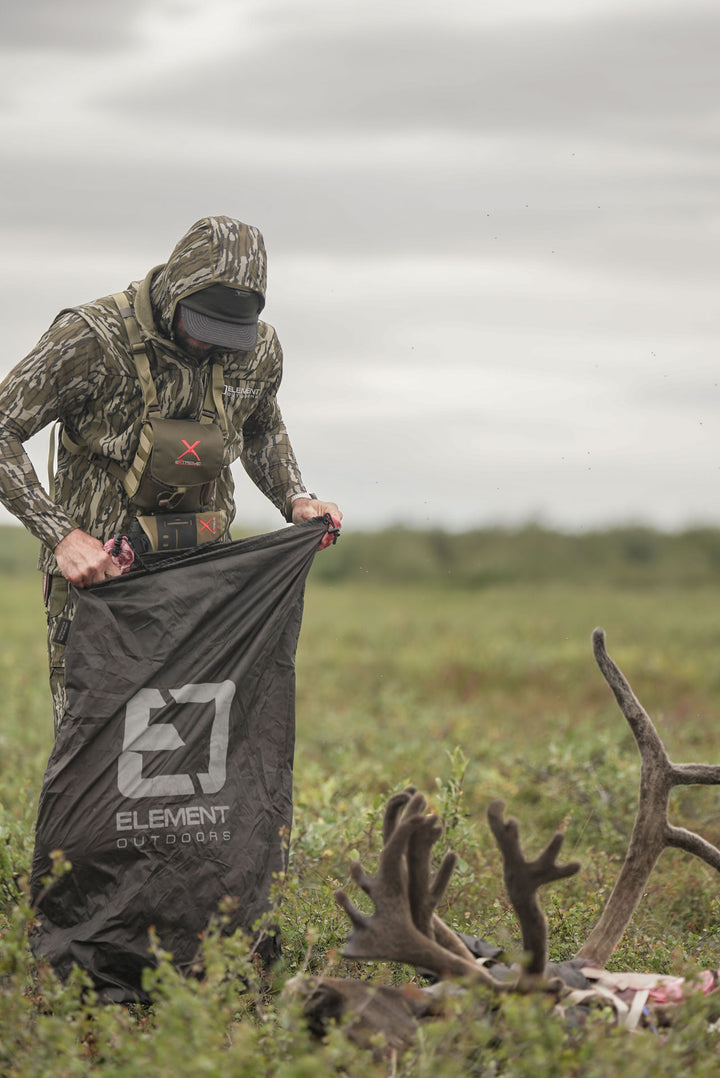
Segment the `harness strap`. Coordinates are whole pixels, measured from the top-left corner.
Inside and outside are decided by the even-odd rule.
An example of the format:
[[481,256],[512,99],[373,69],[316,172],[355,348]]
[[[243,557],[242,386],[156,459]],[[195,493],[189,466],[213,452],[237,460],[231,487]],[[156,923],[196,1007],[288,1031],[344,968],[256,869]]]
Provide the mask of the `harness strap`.
[[59,421],[52,425],[50,432],[49,444],[48,467],[48,492],[51,500],[55,501],[55,465],[56,433],[59,425]]
[[141,427],[137,451],[130,466],[126,471],[121,469],[123,483],[128,496],[132,498],[136,494],[145,471],[153,446],[152,428],[144,421]]
[[159,407],[155,388],[151,375],[147,344],[141,335],[129,298],[125,292],[113,294],[113,299],[123,321],[135,364],[143,395],[144,403],[143,422],[150,413],[159,411]]
[[[206,394],[206,407],[208,402],[208,394],[210,395],[215,407],[215,411],[226,443],[228,439],[228,423],[223,400],[224,380],[224,371],[221,363],[215,362],[212,367],[211,376]],[[206,414],[204,410],[203,416]]]

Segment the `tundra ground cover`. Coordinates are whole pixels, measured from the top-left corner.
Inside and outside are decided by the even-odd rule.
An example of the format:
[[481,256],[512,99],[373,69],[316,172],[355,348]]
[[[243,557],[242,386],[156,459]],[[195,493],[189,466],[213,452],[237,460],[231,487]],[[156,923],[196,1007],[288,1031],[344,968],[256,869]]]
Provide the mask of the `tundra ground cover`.
[[[38,1075],[306,1075],[387,1073],[388,1060],[372,1061],[335,1033],[321,1046],[311,1042],[296,1012],[278,996],[284,979],[299,971],[345,972],[397,982],[413,979],[411,970],[350,966],[337,959],[347,928],[332,896],[356,856],[372,871],[379,846],[378,828],[386,796],[411,781],[424,790],[447,825],[441,844],[462,854],[443,915],[453,927],[514,947],[518,930],[502,891],[500,860],[484,820],[488,801],[501,796],[520,821],[526,850],[539,849],[558,826],[568,832],[562,858],[582,860],[582,873],[546,892],[552,958],[569,957],[592,927],[614,882],[632,827],[639,769],[636,747],[591,655],[590,633],[597,624],[606,630],[609,651],[624,671],[675,760],[719,762],[720,690],[720,581],[698,584],[613,582],[591,576],[570,585],[551,581],[450,588],[442,579],[397,585],[355,573],[339,581],[311,575],[299,652],[294,827],[288,876],[277,884],[286,962],[271,985],[257,986],[241,941],[208,938],[206,981],[184,983],[161,958],[153,1009],[101,1008],[78,980],[63,987],[31,962],[23,941],[28,915],[23,891],[30,862],[35,805],[51,737],[38,574],[8,567],[0,589],[2,716],[0,744],[0,1074],[20,1078]],[[718,1070],[718,1005],[710,996],[687,1003],[670,1035],[617,1031],[601,1013],[581,1035],[551,1018],[543,998],[511,1000],[491,1019],[470,999],[462,1002],[457,1020],[424,1029],[415,1052],[397,1063],[398,1075],[609,1074],[625,1071],[702,1075]],[[613,958],[612,967],[683,973],[720,966],[719,880],[710,869],[679,854],[664,853],[628,933]],[[689,788],[673,794],[672,818],[720,844],[719,790]]]

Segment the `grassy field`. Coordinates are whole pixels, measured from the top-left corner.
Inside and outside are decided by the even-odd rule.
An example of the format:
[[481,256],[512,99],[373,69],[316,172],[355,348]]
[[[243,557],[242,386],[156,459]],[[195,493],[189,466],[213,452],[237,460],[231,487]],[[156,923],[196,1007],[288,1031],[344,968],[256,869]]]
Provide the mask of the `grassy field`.
[[[29,914],[23,893],[30,861],[36,799],[52,737],[38,574],[8,567],[0,574],[3,710],[0,737],[0,1076],[73,1075],[178,1076],[386,1074],[388,1061],[374,1061],[334,1032],[323,1046],[311,1042],[293,1007],[279,996],[284,978],[301,971],[346,971],[397,983],[414,978],[401,967],[350,967],[336,957],[348,930],[332,891],[347,884],[349,862],[357,856],[374,871],[382,809],[387,796],[411,781],[423,790],[447,824],[439,852],[452,847],[462,855],[442,914],[453,927],[514,948],[519,932],[503,891],[500,861],[484,817],[490,799],[501,796],[520,821],[526,851],[539,850],[558,826],[568,832],[562,859],[581,859],[582,872],[545,893],[552,958],[571,957],[597,919],[619,869],[635,813],[639,765],[635,743],[592,657],[590,632],[602,625],[610,651],[653,718],[673,760],[718,762],[717,730],[720,713],[720,578],[698,586],[596,579],[456,587],[437,579],[404,585],[376,581],[371,574],[311,574],[299,651],[294,829],[289,873],[279,890],[286,963],[269,990],[237,979],[247,969],[241,942],[208,940],[208,979],[184,984],[164,960],[156,976],[156,1002],[150,1011],[98,1006],[79,980],[62,986],[31,962],[23,939]],[[490,1018],[469,998],[455,1021],[424,1028],[416,1049],[397,1063],[397,1075],[604,1075],[634,1073],[709,1075],[718,1071],[720,1005],[710,996],[683,1004],[671,1033],[626,1033],[600,1011],[582,1033],[565,1028],[542,997],[512,999]],[[612,968],[684,973],[720,966],[719,882],[714,871],[680,853],[664,853],[630,929],[612,959]],[[672,820],[720,844],[720,790],[687,788],[672,795]]]

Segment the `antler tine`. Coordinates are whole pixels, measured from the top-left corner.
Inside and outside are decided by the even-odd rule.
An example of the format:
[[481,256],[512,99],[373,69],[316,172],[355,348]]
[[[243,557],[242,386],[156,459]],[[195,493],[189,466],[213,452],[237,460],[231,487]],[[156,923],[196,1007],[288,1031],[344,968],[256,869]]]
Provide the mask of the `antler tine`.
[[556,833],[539,856],[532,861],[526,860],[521,850],[518,821],[513,818],[503,820],[504,802],[495,799],[488,808],[488,820],[503,858],[504,876],[507,892],[520,923],[524,950],[529,954],[528,973],[542,975],[547,963],[547,923],[537,896],[538,889],[545,884],[574,875],[581,867],[578,861],[559,866],[556,861],[564,840],[564,834]]
[[436,815],[426,816],[426,825],[414,832],[409,841],[407,854],[408,870],[408,892],[414,923],[425,934],[433,936],[432,924],[434,912],[446,889],[457,861],[457,855],[451,851],[446,854],[434,878],[431,871],[431,856],[433,847],[442,834],[442,824]]
[[538,874],[541,884],[551,882],[570,877],[578,872],[582,866],[580,862],[570,862],[559,866],[556,861],[565,839],[564,833],[556,832],[540,855],[529,865],[530,869]]
[[[412,785],[408,785],[404,790],[390,797],[386,804],[383,822],[383,844],[386,844],[396,827],[404,811],[409,805],[417,791],[416,787]],[[425,811],[424,808],[419,811]]]
[[442,825],[437,817],[433,816],[434,825],[419,829],[410,838],[407,855],[408,869],[408,894],[413,921],[418,929],[430,938],[436,940],[441,946],[468,961],[474,961],[474,956],[457,935],[441,919],[435,912],[444,895],[458,860],[458,855],[450,850],[446,853],[434,877],[431,871],[431,858],[432,848],[442,834]]
[[667,762],[667,755],[663,744],[650,718],[635,695],[628,681],[609,655],[606,649],[604,631],[600,628],[596,628],[592,635],[593,652],[596,661],[638,743],[647,746],[647,750],[660,759]]

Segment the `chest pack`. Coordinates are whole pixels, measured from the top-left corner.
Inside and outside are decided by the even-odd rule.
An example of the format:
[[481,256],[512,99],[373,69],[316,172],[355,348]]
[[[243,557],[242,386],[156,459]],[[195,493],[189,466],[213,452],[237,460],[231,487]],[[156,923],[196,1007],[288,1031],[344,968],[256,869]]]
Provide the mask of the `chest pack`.
[[[91,453],[88,459],[120,480],[137,516],[138,521],[153,549],[182,548],[218,538],[224,531],[226,513],[214,510],[216,485],[224,464],[224,449],[228,427],[222,398],[223,386],[223,366],[213,362],[199,420],[162,418],[152,375],[147,345],[142,336],[128,296],[122,292],[112,297],[123,321],[135,364],[144,402],[138,447],[132,462],[127,470],[117,461]],[[86,447],[74,441],[63,426],[61,436],[63,445],[69,452],[89,455]]]

